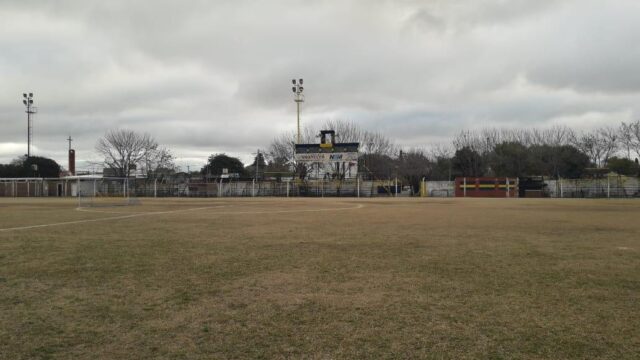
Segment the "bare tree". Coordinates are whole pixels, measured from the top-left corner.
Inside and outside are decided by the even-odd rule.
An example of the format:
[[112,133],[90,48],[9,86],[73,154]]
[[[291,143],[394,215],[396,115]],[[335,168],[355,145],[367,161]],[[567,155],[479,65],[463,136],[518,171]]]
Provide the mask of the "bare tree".
[[173,154],[169,149],[162,147],[152,151],[148,153],[144,160],[144,165],[147,175],[148,176],[157,178],[162,171],[175,171],[176,167],[174,162],[175,158]]
[[[395,156],[398,151],[397,146],[388,138],[381,133],[365,131],[353,123],[348,121],[338,120],[327,120],[321,128],[335,131],[339,142],[356,142],[360,143],[360,152],[367,154],[372,154],[390,156]],[[292,131],[278,136],[271,142],[268,152],[272,159],[280,159],[284,161],[292,162],[294,153],[295,135]],[[317,137],[320,129],[305,127],[302,133],[302,139],[303,143],[317,143]]]
[[[362,129],[352,122],[341,120],[328,120],[320,128],[304,127],[302,134],[302,143],[318,143],[318,135],[321,130],[335,130],[338,142],[358,142],[360,146],[359,150],[363,157],[367,159],[367,167],[372,168],[383,168],[386,172],[389,163],[398,152],[398,147],[388,138],[381,133],[371,132]],[[302,178],[310,169],[310,164],[297,163],[294,158],[295,148],[295,133],[289,132],[277,136],[271,143],[268,150],[268,154],[274,166],[281,168],[287,168],[295,172]]]
[[426,153],[430,160],[436,160],[440,158],[450,158],[455,154],[455,150],[450,144],[444,143],[436,143],[431,145]]
[[502,133],[499,129],[495,128],[483,128],[480,133],[480,139],[479,143],[480,143],[481,149],[480,154],[487,154],[493,151],[498,144],[502,142]]
[[397,146],[387,137],[381,133],[364,130],[351,121],[339,120],[328,120],[323,125],[323,129],[335,130],[339,142],[356,142],[360,143],[360,152],[367,154],[372,154],[390,156],[395,156],[399,150]]
[[350,121],[338,120],[327,120],[323,125],[323,129],[330,129],[335,131],[339,142],[360,142],[363,137],[363,130]]
[[627,124],[623,122],[618,130],[620,139],[621,146],[626,150],[628,159],[631,159],[632,150],[638,158],[640,155],[640,120],[635,120],[637,121]]
[[480,137],[478,133],[470,130],[461,130],[453,139],[452,143],[455,150],[459,150],[463,148],[467,148],[477,152],[481,152],[482,144]]
[[601,157],[600,148],[597,143],[597,139],[594,133],[584,132],[576,135],[572,141],[573,145],[577,148],[582,152],[588,156],[591,162],[597,165]]
[[631,159],[631,149],[633,148],[634,142],[633,127],[634,123],[628,123],[622,122],[618,130],[621,145],[626,152],[627,159]]
[[397,160],[398,175],[405,179],[411,185],[414,192],[418,192],[422,178],[431,176],[433,164],[429,159],[426,152],[422,149],[413,148],[405,152],[400,151],[402,155]]
[[619,150],[620,142],[619,133],[616,128],[608,127],[604,127],[597,130],[597,136],[599,139],[599,145],[601,148],[602,155],[601,164],[602,165],[606,164],[611,157]]
[[526,146],[528,146],[532,145],[533,141],[532,131],[528,129],[512,129],[512,134],[510,138],[504,140],[511,142],[516,142]]
[[130,130],[119,130],[110,130],[96,143],[96,151],[104,157],[104,164],[115,171],[118,176],[130,176],[132,171],[140,165],[144,165],[145,160],[151,158],[154,153],[158,150],[158,144],[148,133],[140,134]]
[[[296,132],[287,132],[279,135],[273,139],[266,153],[269,159],[275,163],[282,165],[289,163],[293,166],[295,148]],[[301,137],[303,143],[311,143],[316,142],[316,133],[309,128],[306,127],[302,129]]]
[[568,145],[575,136],[574,131],[566,126],[556,125],[544,130],[543,133],[543,140],[545,144],[558,147],[559,146]]
[[[266,153],[266,157],[270,159],[271,167],[280,171],[287,169],[293,171],[301,177],[309,171],[310,165],[296,162],[294,157],[295,151],[295,142],[297,135],[295,132],[287,132],[281,134],[272,140]],[[317,141],[316,139],[317,133],[308,127],[303,127],[301,134],[302,143],[313,143]]]
[[609,127],[605,127],[594,130],[593,132],[584,132],[574,137],[572,144],[589,157],[594,166],[601,167],[606,164],[607,160],[618,150],[619,143],[618,132],[617,130]]
[[295,134],[291,132],[292,133],[283,133],[273,139],[267,151],[269,158],[273,161],[283,165],[288,163],[293,160],[295,139]]
[[634,151],[639,158],[640,156],[640,120],[636,120],[634,123],[630,124],[631,126],[631,131],[633,140],[632,144]]
[[380,133],[375,132],[371,132],[365,131],[360,141],[361,147],[361,152],[368,154],[372,154],[388,156],[395,156],[398,152],[398,147],[387,137]]

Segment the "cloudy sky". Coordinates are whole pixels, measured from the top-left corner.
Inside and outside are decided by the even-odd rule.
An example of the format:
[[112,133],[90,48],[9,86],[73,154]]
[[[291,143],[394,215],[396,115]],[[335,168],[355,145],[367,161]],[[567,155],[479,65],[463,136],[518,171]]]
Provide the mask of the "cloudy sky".
[[266,148],[274,135],[295,129],[295,108],[290,87],[291,78],[304,77],[306,98],[302,113],[303,124],[314,124],[329,119],[347,119],[369,130],[381,131],[407,148],[445,141],[461,129],[491,126],[525,127],[561,124],[584,129],[638,119],[640,108],[640,0],[576,0],[540,1],[528,0],[266,1],[117,1],[21,1],[0,0],[0,163],[26,153],[26,117],[21,97],[24,91],[33,91],[39,111],[34,120],[34,154],[54,158],[66,167],[66,138],[71,134],[80,161],[99,160],[93,149],[97,139],[108,129],[125,128],[148,133],[174,151],[180,165],[201,166],[210,153],[225,152],[248,161],[256,148]]

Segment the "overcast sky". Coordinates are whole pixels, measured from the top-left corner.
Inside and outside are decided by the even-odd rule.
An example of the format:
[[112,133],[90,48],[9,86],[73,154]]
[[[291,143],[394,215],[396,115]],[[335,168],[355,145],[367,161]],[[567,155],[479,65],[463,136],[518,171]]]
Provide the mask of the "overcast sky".
[[291,78],[304,78],[306,99],[302,112],[302,124],[314,124],[329,119],[347,119],[369,130],[384,132],[404,147],[421,147],[447,140],[460,129],[491,126],[526,127],[564,124],[580,130],[638,119],[640,108],[640,1],[541,0],[301,1],[59,1],[0,0],[0,163],[26,153],[26,117],[21,97],[22,92],[33,91],[39,111],[34,120],[34,154],[53,158],[66,167],[67,136],[72,135],[79,162],[98,159],[93,149],[97,139],[108,129],[125,128],[149,133],[174,152],[180,165],[202,166],[208,154],[224,152],[248,161],[256,148],[266,148],[276,134],[295,130],[295,107],[290,87]]

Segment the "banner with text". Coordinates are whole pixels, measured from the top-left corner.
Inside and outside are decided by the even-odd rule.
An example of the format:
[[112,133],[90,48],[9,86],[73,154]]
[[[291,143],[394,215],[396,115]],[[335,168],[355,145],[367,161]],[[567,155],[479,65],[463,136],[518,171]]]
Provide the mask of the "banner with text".
[[358,152],[344,152],[342,153],[295,153],[295,160],[299,162],[356,162],[358,159]]

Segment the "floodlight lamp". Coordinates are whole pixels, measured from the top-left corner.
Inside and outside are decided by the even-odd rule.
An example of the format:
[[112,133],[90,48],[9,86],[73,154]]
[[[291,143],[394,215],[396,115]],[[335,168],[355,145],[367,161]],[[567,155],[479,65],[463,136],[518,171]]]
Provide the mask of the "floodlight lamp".
[[33,104],[33,100],[31,99],[29,99],[29,104]]
[[25,93],[23,93],[23,97],[26,98],[27,98],[27,94]]
[[29,93],[29,97],[33,97],[33,93]]
[[299,88],[300,93],[301,91],[302,93],[304,89],[301,85]]
[[26,105],[27,105],[27,104],[26,100],[23,100],[23,104]]
[[292,87],[292,90],[295,94],[296,91],[296,87]]
[[303,84],[303,79],[299,79],[300,86],[301,85]]
[[294,79],[292,79],[292,84],[296,85],[294,84],[296,84],[296,80]]

